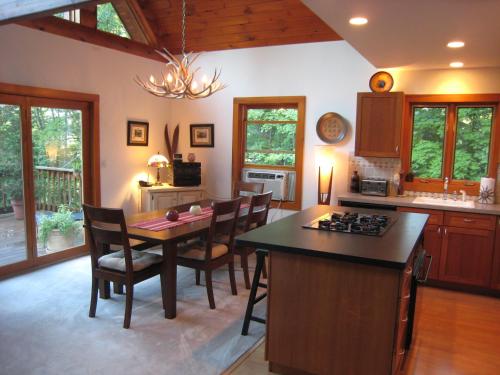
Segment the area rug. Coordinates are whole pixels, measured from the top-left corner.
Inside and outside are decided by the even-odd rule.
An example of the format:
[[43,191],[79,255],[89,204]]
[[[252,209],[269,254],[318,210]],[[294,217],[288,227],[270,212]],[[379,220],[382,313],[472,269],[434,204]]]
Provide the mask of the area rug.
[[[195,286],[194,270],[178,267],[177,319],[164,320],[161,298],[159,277],[137,284],[134,291],[134,304],[130,330],[123,329],[124,295],[112,295],[111,299],[98,301],[96,319],[88,318],[90,291],[90,257],[82,257],[0,282],[0,374],[67,374],[187,374],[220,374],[257,343],[264,334],[264,325],[251,323],[249,336],[241,336],[240,332],[249,292],[244,288],[242,270],[237,266],[238,296],[231,295],[227,269],[218,270],[214,275],[215,310],[209,309],[205,286]],[[265,312],[265,301],[256,309],[257,315],[263,316]]]

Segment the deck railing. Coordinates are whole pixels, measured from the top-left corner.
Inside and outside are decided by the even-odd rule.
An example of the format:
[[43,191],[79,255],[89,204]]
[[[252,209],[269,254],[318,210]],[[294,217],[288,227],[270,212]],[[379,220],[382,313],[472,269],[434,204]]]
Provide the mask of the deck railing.
[[72,169],[59,168],[36,166],[34,170],[34,178],[36,193],[36,210],[57,211],[58,206],[62,204],[68,205],[70,209],[79,207],[82,200],[82,176],[80,172],[76,172]]
[[[76,172],[72,169],[39,166],[35,166],[34,173],[36,204],[36,210],[56,211],[59,205],[63,204],[67,205],[72,209],[79,209],[82,201],[82,176],[80,172]],[[10,198],[7,193],[0,188],[0,211],[11,211],[11,206]]]

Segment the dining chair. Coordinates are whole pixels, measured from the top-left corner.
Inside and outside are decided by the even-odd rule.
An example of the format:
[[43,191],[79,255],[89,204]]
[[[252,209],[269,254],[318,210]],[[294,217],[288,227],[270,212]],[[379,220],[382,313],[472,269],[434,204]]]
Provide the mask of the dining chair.
[[227,264],[228,268],[232,294],[237,295],[234,267],[234,253],[233,255],[235,228],[240,209],[241,197],[233,200],[220,202],[215,202],[212,204],[213,212],[209,229],[208,234],[201,239],[193,240],[178,244],[177,251],[177,261],[178,265],[195,269],[196,273],[196,284],[200,286],[200,274],[203,270],[205,274],[206,287],[209,303],[211,309],[215,309],[215,304],[213,292],[212,275],[212,271]]
[[250,196],[256,194],[262,194],[264,190],[264,183],[252,182],[236,181],[233,188],[233,198],[239,197],[242,196]]
[[[245,221],[243,227],[237,227],[236,235],[242,234],[261,226],[266,225],[272,196],[272,191],[266,193],[254,195],[251,197],[249,210]],[[252,247],[242,246],[235,246],[234,251],[235,255],[239,255],[241,260],[241,265],[243,270],[245,285],[246,289],[250,289],[250,281],[248,265],[248,256],[256,251],[256,249]],[[263,265],[263,276],[267,279],[267,274],[265,264]]]
[[[92,287],[89,317],[95,317],[96,312],[99,280],[125,285],[126,291],[126,301],[123,328],[129,328],[131,319],[134,285],[135,284],[160,274],[163,306],[165,309],[165,297],[164,278],[162,270],[163,257],[159,255],[135,250],[131,248],[123,210],[119,209],[101,208],[83,204],[85,229],[89,239],[92,275]],[[109,253],[110,245],[120,245],[123,249]]]

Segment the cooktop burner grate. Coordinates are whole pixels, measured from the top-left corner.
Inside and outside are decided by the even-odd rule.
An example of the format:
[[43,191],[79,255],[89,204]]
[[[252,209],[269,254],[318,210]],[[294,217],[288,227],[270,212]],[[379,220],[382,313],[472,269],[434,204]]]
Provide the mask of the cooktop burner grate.
[[321,216],[302,226],[306,228],[344,233],[348,233],[375,236],[382,236],[396,220],[396,218],[384,215],[377,215],[352,212],[332,212]]

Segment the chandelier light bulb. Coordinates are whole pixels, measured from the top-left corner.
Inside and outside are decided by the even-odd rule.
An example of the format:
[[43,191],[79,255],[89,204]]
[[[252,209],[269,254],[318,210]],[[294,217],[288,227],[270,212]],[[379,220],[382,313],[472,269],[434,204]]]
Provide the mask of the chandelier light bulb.
[[196,81],[193,81],[191,85],[191,87],[194,91],[195,90],[198,88],[198,85]]
[[168,73],[167,76],[167,82],[170,83],[173,81],[173,78],[171,73]]
[[152,84],[155,84],[155,79],[153,75],[150,75],[149,80]]

